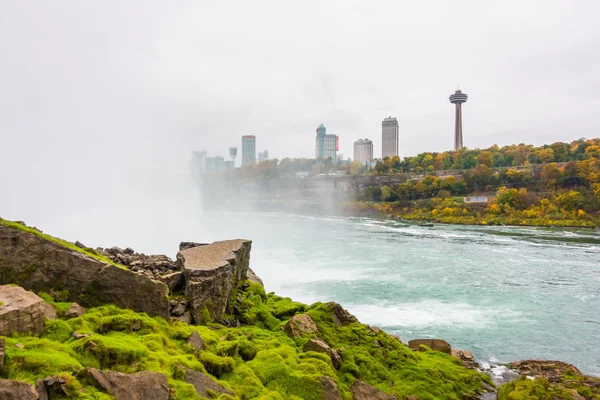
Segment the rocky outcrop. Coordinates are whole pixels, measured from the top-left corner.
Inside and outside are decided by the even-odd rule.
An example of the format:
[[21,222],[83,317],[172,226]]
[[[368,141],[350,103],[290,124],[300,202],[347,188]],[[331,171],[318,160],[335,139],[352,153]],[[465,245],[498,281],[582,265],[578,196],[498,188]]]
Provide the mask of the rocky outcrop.
[[13,380],[0,379],[0,400],[39,400],[39,394],[35,388],[31,385],[25,382]]
[[523,361],[514,362],[509,364],[509,368],[518,370],[520,374],[535,377],[541,377],[546,379],[550,382],[560,382],[566,373],[576,376],[582,377],[583,375],[579,369],[568,363],[559,361],[543,360],[521,360]]
[[318,333],[318,328],[316,324],[308,314],[301,314],[291,317],[284,327],[284,332],[289,336],[293,338],[299,338]]
[[334,368],[339,369],[342,361],[341,357],[337,351],[333,349],[324,341],[320,339],[314,339],[310,338],[303,347],[303,351],[313,351],[328,354],[332,360],[332,364]]
[[396,400],[396,397],[388,394],[360,380],[356,380],[352,386],[351,390],[353,396],[353,400]]
[[207,316],[219,322],[224,322],[225,313],[234,291],[242,281],[246,280],[250,257],[251,241],[238,239],[216,242],[209,245],[192,247],[181,251],[177,254],[178,264],[183,273],[185,281],[184,295],[189,301],[189,307],[194,323],[206,322]]
[[207,375],[190,369],[186,367],[177,367],[185,373],[185,382],[191,384],[202,398],[214,398],[213,393],[217,395],[226,394],[234,397],[234,392],[224,387],[216,382],[210,377]]
[[93,368],[88,368],[81,374],[99,389],[107,392],[116,398],[116,400],[145,400],[149,399],[158,400],[168,400],[170,392],[166,376],[160,373],[144,371],[132,374],[127,374],[110,371],[103,371]]
[[24,333],[39,334],[43,331],[45,319],[47,318],[52,319],[56,317],[56,312],[53,307],[44,302],[43,299],[31,292],[17,286],[3,285],[0,289],[0,335],[4,336],[8,336],[13,333],[26,334]]
[[323,387],[323,400],[343,400],[339,392],[338,386],[332,378],[325,376],[320,376],[319,380]]
[[416,339],[408,342],[408,346],[413,350],[417,351],[419,350],[419,346],[424,345],[432,349],[432,350],[442,352],[450,355],[452,354],[451,347],[449,343],[443,340],[439,339]]
[[259,284],[264,287],[264,284],[261,278],[250,268],[248,270],[247,278],[248,280]]
[[40,400],[45,400],[61,398],[68,398],[71,394],[66,386],[67,383],[66,379],[59,376],[53,376],[38,380],[36,384],[36,390],[38,391]]
[[32,233],[0,224],[0,284],[15,283],[29,290],[62,293],[64,297],[63,301],[77,301],[85,307],[95,306],[110,303],[137,311],[168,318],[169,314],[166,285],[117,266],[99,260]]

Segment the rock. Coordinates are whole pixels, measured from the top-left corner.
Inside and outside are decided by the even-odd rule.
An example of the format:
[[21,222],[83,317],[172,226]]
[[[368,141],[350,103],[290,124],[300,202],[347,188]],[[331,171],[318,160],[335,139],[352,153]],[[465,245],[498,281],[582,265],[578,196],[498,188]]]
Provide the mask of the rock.
[[43,379],[38,380],[36,384],[36,390],[37,390],[41,400],[45,400],[61,398],[67,397],[68,398],[71,394],[69,390],[67,389],[66,384],[67,383],[65,379],[59,376],[51,376]]
[[248,270],[247,278],[248,280],[259,284],[264,287],[264,286],[263,282],[260,277],[258,277],[254,271],[250,268]]
[[351,390],[353,396],[353,400],[395,400],[396,397],[388,394],[360,380],[356,380],[352,386]]
[[5,285],[0,286],[0,329],[0,336],[9,336],[13,333],[25,334],[23,333],[38,334],[42,333],[46,316],[55,317],[56,313],[53,307],[48,308],[43,299],[31,292],[17,286]]
[[82,243],[79,241],[77,241],[73,244],[76,246],[83,249],[87,248],[87,246],[86,246]]
[[127,374],[110,371],[103,371],[93,368],[87,368],[83,373],[97,388],[105,391],[114,396],[118,400],[146,400],[150,399],[157,400],[168,400],[170,392],[166,376],[160,373],[145,371],[132,374]]
[[14,380],[0,379],[0,400],[39,400],[39,394],[37,390],[31,385],[25,382]]
[[204,341],[200,336],[197,331],[194,330],[187,340],[187,343],[195,349],[195,351],[203,350],[204,348]]
[[72,337],[78,340],[84,338],[91,337],[92,335],[93,334],[80,333],[75,331],[72,333]]
[[186,367],[176,367],[185,372],[185,382],[191,384],[202,398],[214,398],[213,392],[218,395],[225,394],[232,396],[234,396],[234,392],[224,387],[216,382],[210,377],[207,375],[190,369]]
[[87,311],[83,307],[76,303],[72,303],[68,310],[66,311],[65,316],[68,318],[74,318],[82,316]]
[[322,376],[318,378],[323,387],[323,400],[343,400],[339,392],[337,384],[335,382],[332,378],[326,376]]
[[333,314],[334,322],[336,326],[346,326],[350,324],[358,321],[356,317],[355,317],[346,310],[339,304],[334,302],[329,302],[325,304],[330,308],[330,309]]
[[99,260],[28,232],[0,224],[0,284],[15,283],[29,290],[49,292],[59,289],[65,293],[69,301],[76,301],[84,307],[112,304],[139,312],[145,312],[153,316],[160,316],[168,320],[169,312],[167,296],[167,286],[161,282],[157,282],[120,267]]
[[130,255],[134,255],[135,253],[135,252],[132,248],[128,247],[122,252],[125,254]]
[[552,383],[561,382],[566,372],[580,377],[585,376],[576,367],[565,362],[546,360],[521,360],[523,361],[514,362],[509,364],[509,368],[517,369],[521,375],[524,375],[538,377],[543,377]]
[[179,251],[181,251],[192,248],[196,247],[209,245],[208,243],[204,243],[188,242],[181,242],[179,246]]
[[342,360],[338,352],[333,349],[324,341],[320,339],[314,339],[310,338],[303,348],[303,351],[313,351],[323,353],[325,353],[329,355],[332,361],[332,365],[338,370],[341,365]]
[[183,277],[183,272],[175,272],[166,275],[158,276],[158,280],[165,283],[169,288],[170,293],[173,293],[182,291],[185,285],[185,281]]
[[293,338],[300,338],[312,334],[318,333],[318,328],[316,324],[308,314],[302,314],[294,316],[288,321],[284,327],[284,332],[289,336]]
[[182,303],[181,303],[177,305],[171,310],[171,315],[174,316],[179,316],[183,315],[186,310],[186,305]]
[[1,372],[4,366],[5,353],[6,349],[5,347],[6,345],[5,340],[4,338],[0,338],[0,370]]
[[20,343],[16,343],[18,344],[15,344],[15,347],[19,349],[23,349],[24,347],[24,345]]
[[478,365],[475,360],[473,353],[467,350],[456,350],[452,349],[451,351],[451,355],[457,359],[467,368],[474,368]]
[[242,281],[246,281],[250,257],[251,241],[239,239],[211,243],[213,244],[184,249],[177,254],[177,260],[179,268],[183,273],[186,283],[184,294],[189,301],[189,307],[193,320],[197,323],[204,323],[205,309],[216,322],[222,322],[227,308],[232,298],[232,294]]
[[443,340],[439,339],[416,339],[408,341],[408,345],[410,349],[418,351],[420,345],[425,345],[431,348],[432,350],[442,352],[451,355],[451,347],[449,343]]
[[175,317],[171,317],[171,319],[189,324],[192,324],[192,316],[190,312],[191,311],[187,311],[181,316]]

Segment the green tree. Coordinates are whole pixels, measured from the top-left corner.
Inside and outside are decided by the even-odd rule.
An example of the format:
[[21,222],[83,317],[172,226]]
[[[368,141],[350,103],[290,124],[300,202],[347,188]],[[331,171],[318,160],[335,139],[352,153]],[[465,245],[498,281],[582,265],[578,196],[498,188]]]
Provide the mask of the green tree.
[[392,191],[390,187],[386,185],[381,188],[381,200],[384,201],[384,202],[389,200],[392,194]]

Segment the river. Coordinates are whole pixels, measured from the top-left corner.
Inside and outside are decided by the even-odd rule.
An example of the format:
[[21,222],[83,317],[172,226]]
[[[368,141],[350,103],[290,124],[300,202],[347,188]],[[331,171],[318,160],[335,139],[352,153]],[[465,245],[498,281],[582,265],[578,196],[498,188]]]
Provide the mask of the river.
[[507,227],[484,227],[441,225],[422,227],[398,221],[357,218],[331,218],[262,213],[209,213],[204,214],[204,240],[244,237],[253,240],[251,265],[263,280],[267,290],[302,302],[335,301],[340,303],[363,322],[378,326],[406,341],[415,338],[444,338],[455,348],[472,350],[478,360],[499,363],[528,358],[563,360],[572,363],[588,374],[600,375],[600,235],[597,231]]

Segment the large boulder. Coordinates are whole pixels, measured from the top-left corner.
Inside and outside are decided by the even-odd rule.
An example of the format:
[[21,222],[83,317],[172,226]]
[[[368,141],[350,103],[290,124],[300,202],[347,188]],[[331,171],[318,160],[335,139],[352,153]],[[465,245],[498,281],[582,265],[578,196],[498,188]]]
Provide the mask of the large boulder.
[[356,380],[352,386],[351,390],[353,395],[352,400],[396,400],[396,397],[388,394],[360,380]]
[[303,351],[312,351],[322,353],[329,355],[332,361],[333,368],[339,369],[341,365],[342,361],[341,357],[337,351],[333,349],[324,341],[320,339],[312,339],[312,338],[307,341],[303,347]]
[[250,268],[248,269],[247,278],[248,280],[259,284],[264,287],[264,284],[261,278]]
[[242,281],[246,280],[249,264],[251,245],[249,240],[236,239],[232,240],[216,242],[209,245],[199,246],[184,249],[177,254],[177,259],[185,279],[184,295],[189,301],[189,308],[193,319],[195,323],[207,322],[207,317],[219,322],[223,321],[225,313],[234,291]]
[[351,314],[339,304],[334,302],[329,302],[325,304],[329,307],[329,308],[332,313],[333,319],[336,326],[346,326],[356,322],[358,322],[357,318]]
[[43,301],[43,299],[31,292],[17,286],[7,285],[2,285],[0,288],[0,336],[8,336],[13,333],[26,334],[24,333],[37,334],[42,333],[44,326],[45,318],[51,319],[56,317],[56,312],[53,307]]
[[35,388],[31,385],[25,382],[14,380],[0,379],[0,400],[35,400],[39,399],[39,394]]
[[145,371],[132,374],[128,374],[110,371],[103,371],[93,368],[87,368],[82,374],[87,379],[96,387],[107,392],[116,398],[116,400],[146,400],[150,399],[157,400],[168,400],[170,392],[166,375],[160,373]]
[[128,308],[138,312],[145,312],[153,316],[169,317],[169,310],[166,285],[130,271],[126,269],[97,259],[35,234],[0,224],[0,284],[14,283],[32,291],[57,292],[63,293],[65,297],[62,301],[77,301],[86,308],[111,303],[123,308]]
[[408,345],[410,349],[418,351],[420,346],[424,345],[430,348],[435,351],[442,352],[450,355],[452,354],[451,347],[449,343],[443,340],[439,339],[415,339],[409,341]]
[[299,338],[313,334],[318,333],[318,328],[316,324],[312,318],[307,314],[300,314],[294,316],[288,321],[284,327],[284,332],[289,336],[293,338]]
[[212,378],[207,375],[190,369],[186,367],[177,367],[185,373],[185,382],[191,384],[202,398],[213,398],[213,392],[217,395],[226,394],[231,396],[235,396],[233,392],[214,381]]
[[455,358],[459,360],[466,368],[474,368],[478,366],[478,365],[472,352],[467,350],[458,350],[452,349],[451,351],[451,355]]

